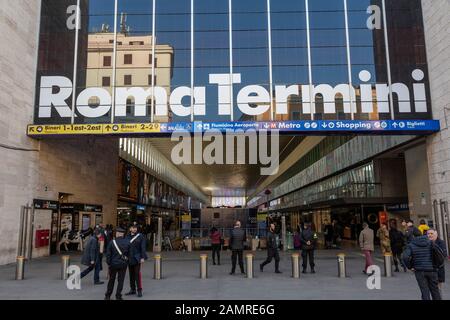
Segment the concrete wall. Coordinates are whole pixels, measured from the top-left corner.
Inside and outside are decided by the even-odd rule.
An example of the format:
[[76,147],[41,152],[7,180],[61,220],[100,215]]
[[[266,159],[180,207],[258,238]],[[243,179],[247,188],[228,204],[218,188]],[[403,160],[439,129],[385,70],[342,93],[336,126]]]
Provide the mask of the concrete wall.
[[375,159],[374,162],[376,178],[376,182],[380,182],[382,185],[382,189],[383,197],[407,197],[407,187],[405,179],[406,173],[405,168],[405,164],[403,159],[391,158],[384,158],[382,159]]
[[434,119],[440,120],[441,131],[428,138],[427,143],[427,151],[429,170],[429,177],[431,196],[431,200],[440,199],[450,201],[450,96],[448,92],[450,85],[450,49],[449,22],[450,2],[447,0],[422,0],[425,34],[430,81],[433,116]]
[[431,219],[432,216],[431,207],[430,189],[428,167],[425,144],[421,144],[405,151],[406,179],[407,179],[408,195],[410,214],[415,223],[418,223],[421,218],[427,219]]
[[[4,2],[0,7],[0,44],[0,90],[0,188],[0,265],[15,261],[18,239],[20,209],[22,205],[31,204],[34,198],[57,200],[59,192],[73,193],[72,201],[104,205],[105,223],[114,223],[115,219],[118,148],[118,140],[84,138],[73,140],[66,139],[38,141],[26,137],[26,125],[32,123],[35,83],[40,7],[40,1],[17,0]],[[36,224],[47,225],[49,221],[44,217],[37,217]],[[33,255],[46,255],[47,249],[41,249]]]

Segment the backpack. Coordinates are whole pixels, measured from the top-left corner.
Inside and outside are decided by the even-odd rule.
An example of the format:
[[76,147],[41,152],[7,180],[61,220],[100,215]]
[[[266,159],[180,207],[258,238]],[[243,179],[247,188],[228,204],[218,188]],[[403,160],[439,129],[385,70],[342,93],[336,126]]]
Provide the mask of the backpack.
[[432,249],[432,253],[433,267],[437,269],[441,268],[444,265],[445,261],[445,256],[443,251],[440,247],[435,244],[432,244],[431,249]]

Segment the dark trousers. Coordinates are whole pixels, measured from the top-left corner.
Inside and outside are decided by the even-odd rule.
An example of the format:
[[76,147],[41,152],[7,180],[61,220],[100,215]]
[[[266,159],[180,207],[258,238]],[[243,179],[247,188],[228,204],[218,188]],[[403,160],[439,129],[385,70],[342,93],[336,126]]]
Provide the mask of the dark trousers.
[[237,259],[239,259],[239,264],[241,272],[242,273],[244,273],[243,254],[243,250],[232,250],[232,271],[230,272],[234,273],[235,272]]
[[314,270],[315,265],[314,260],[314,250],[310,249],[312,250],[302,250],[302,254],[301,252],[302,258],[302,264],[303,270],[306,270],[307,268],[307,263],[309,258],[309,263],[311,270]]
[[279,271],[279,260],[280,262],[279,252],[277,249],[269,248],[267,252],[267,258],[261,265],[262,268],[271,262],[274,257],[275,260],[275,271]]
[[136,286],[138,290],[138,291],[142,291],[142,281],[141,272],[140,270],[141,264],[139,263],[135,265],[129,265],[129,271],[130,287],[131,291],[136,291]]
[[396,270],[398,269],[399,263],[401,267],[405,268],[402,261],[402,252],[397,251],[393,252],[395,251],[392,252],[393,256],[393,260]]
[[215,257],[217,254],[217,259],[219,265],[220,263],[220,253],[221,245],[219,244],[212,244],[212,257],[214,265],[215,263]]
[[116,291],[116,298],[120,298],[122,296],[122,292],[127,268],[125,267],[121,268],[110,268],[109,271],[109,279],[107,287],[107,291],[104,296],[110,297],[113,292],[116,278],[117,275],[118,279],[118,283]]
[[433,300],[441,300],[441,296],[438,285],[438,277],[437,272],[433,271],[415,271],[415,276],[420,289],[421,290],[422,300],[430,300],[430,294]]
[[100,280],[100,271],[102,267],[101,261],[99,257],[98,257],[95,264],[93,265],[88,266],[86,269],[81,272],[81,278],[83,278],[93,270],[94,270],[94,283],[98,283]]

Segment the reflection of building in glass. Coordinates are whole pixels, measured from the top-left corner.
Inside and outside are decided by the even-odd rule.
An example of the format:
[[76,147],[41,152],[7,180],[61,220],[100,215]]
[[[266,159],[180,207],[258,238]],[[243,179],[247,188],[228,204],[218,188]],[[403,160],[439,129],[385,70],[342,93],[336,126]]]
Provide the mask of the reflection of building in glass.
[[[153,80],[155,85],[165,89],[169,98],[171,87],[171,80],[173,72],[172,68],[173,64],[173,48],[168,45],[163,45],[159,44],[155,46],[155,71],[154,80],[152,78],[152,45],[153,38],[151,35],[139,36],[131,35],[123,30],[117,34],[116,87],[151,87]],[[110,32],[107,27],[103,27],[103,31],[98,33],[93,33],[88,36],[88,51],[86,87],[104,87],[110,92],[113,85],[112,80],[113,61],[112,57],[113,53],[114,33]],[[155,116],[154,120],[157,122],[168,122],[171,118],[170,114],[167,116]],[[133,100],[127,99],[127,114],[133,114]],[[150,114],[150,96],[148,102],[148,117]]]

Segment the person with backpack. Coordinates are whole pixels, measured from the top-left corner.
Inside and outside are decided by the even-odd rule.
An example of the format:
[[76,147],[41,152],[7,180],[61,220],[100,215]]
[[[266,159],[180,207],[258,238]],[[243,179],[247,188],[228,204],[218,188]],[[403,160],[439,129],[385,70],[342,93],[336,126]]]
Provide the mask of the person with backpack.
[[419,224],[418,228],[421,232],[424,236],[430,228],[426,223],[427,222],[423,219],[422,218],[419,222]]
[[302,273],[306,273],[308,258],[311,271],[314,275],[315,271],[314,252],[316,244],[317,238],[317,234],[313,230],[310,223],[304,223],[304,229],[301,234],[302,254],[302,269],[303,267]]
[[[439,238],[438,235],[437,231],[431,228],[427,231],[427,235],[430,241],[432,241],[434,245],[438,247],[442,252],[444,259],[448,256],[445,241]],[[445,263],[442,263],[439,267],[437,271],[438,275],[438,286],[440,290],[442,297],[442,290],[443,284],[445,281]]]
[[396,220],[392,220],[390,224],[389,236],[391,247],[395,268],[395,272],[399,272],[399,262],[403,269],[405,273],[408,269],[403,265],[402,258],[401,258],[405,242],[403,233],[397,229],[397,225]]
[[414,272],[419,288],[420,288],[422,300],[430,300],[430,295],[433,300],[441,300],[441,296],[438,285],[438,276],[437,271],[439,262],[435,261],[436,248],[426,235],[424,235],[416,228],[413,232],[413,238],[407,246],[402,256],[403,262],[406,267]]
[[134,224],[130,226],[129,233],[126,239],[130,242],[129,259],[128,265],[129,269],[130,291],[126,295],[136,295],[136,287],[138,297],[142,297],[142,284],[141,267],[144,261],[148,259],[146,252],[146,239],[144,235],[138,232],[138,226]]
[[128,257],[130,248],[130,244],[128,240],[124,238],[125,230],[121,228],[116,228],[116,237],[108,245],[106,252],[106,261],[109,267],[109,280],[107,286],[107,290],[105,294],[105,300],[110,300],[111,294],[113,293],[116,276],[118,279],[118,283],[116,291],[116,300],[122,300],[122,291],[129,259]]

